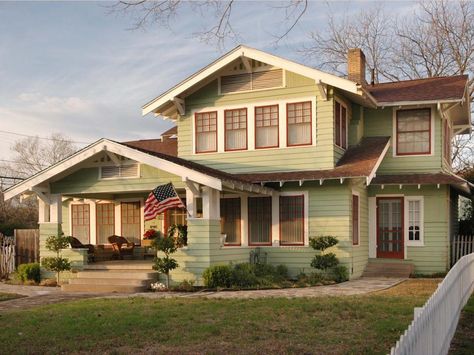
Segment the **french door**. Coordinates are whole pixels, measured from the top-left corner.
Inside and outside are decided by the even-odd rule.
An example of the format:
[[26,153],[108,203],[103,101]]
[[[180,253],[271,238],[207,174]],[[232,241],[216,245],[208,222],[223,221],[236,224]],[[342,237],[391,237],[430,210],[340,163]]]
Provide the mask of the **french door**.
[[403,197],[379,197],[377,200],[377,258],[404,258],[404,240],[403,201]]

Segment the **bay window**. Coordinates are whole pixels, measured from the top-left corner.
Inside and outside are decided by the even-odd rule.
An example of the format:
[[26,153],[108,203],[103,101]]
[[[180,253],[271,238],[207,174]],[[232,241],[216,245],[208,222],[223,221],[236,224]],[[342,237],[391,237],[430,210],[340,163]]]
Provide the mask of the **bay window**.
[[253,246],[264,245],[272,245],[272,197],[248,197],[248,219],[249,241],[249,245]]
[[271,105],[269,106],[261,106],[255,107],[255,148],[270,148],[279,146],[279,105]]
[[304,245],[304,195],[284,196],[283,194],[279,199],[280,245]]
[[408,155],[431,154],[431,111],[428,107],[424,109],[414,109],[398,110],[396,113],[396,155]]
[[347,111],[346,107],[339,102],[335,100],[334,119],[334,136],[335,144],[343,149],[347,149]]
[[217,151],[217,112],[216,111],[212,112],[195,113],[195,147],[196,153],[215,152]]
[[307,101],[309,102],[292,103],[287,104],[287,146],[309,145],[312,144],[312,122],[311,101]]
[[224,111],[225,123],[225,150],[228,151],[243,150],[247,149],[247,108],[242,108],[238,109],[226,110]]

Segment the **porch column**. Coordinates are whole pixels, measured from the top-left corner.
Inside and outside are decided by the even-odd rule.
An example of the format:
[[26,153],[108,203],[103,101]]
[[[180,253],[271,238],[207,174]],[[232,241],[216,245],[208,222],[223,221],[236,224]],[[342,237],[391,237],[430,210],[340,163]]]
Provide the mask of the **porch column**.
[[196,208],[196,198],[193,192],[190,188],[187,187],[185,190],[186,190],[186,208],[189,214],[188,218],[195,218]]
[[41,199],[40,198],[36,198],[38,199],[38,223],[40,223],[49,222],[50,216],[50,208],[48,204]]
[[49,205],[50,209],[50,222],[52,223],[56,223],[60,225],[62,224],[62,196],[59,194],[51,194],[50,197],[51,204]]
[[209,187],[204,187],[202,195],[203,211],[203,219],[220,220],[220,191],[216,190]]

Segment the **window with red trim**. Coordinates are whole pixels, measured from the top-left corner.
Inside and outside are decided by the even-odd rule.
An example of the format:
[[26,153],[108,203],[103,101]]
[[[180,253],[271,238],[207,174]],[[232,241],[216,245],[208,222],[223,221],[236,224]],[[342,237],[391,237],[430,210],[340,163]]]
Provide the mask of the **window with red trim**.
[[101,203],[96,205],[96,214],[97,236],[97,244],[108,244],[108,237],[115,234],[115,217],[114,215],[115,211],[115,207],[114,203]]
[[141,219],[140,202],[139,201],[135,202],[121,202],[121,235],[130,241],[138,245],[140,244],[141,240]]
[[296,195],[294,196],[280,196],[279,201],[280,245],[304,245],[304,195]]
[[396,113],[396,138],[397,144],[396,151],[397,155],[431,154],[431,111],[428,107],[424,109],[414,109],[398,110]]
[[309,102],[291,103],[287,104],[287,145],[289,146],[308,145],[312,143],[312,122],[311,101],[307,101]]
[[347,112],[346,107],[337,101],[335,101],[334,122],[334,134],[335,144],[343,149],[347,149]]
[[82,242],[80,243],[86,244],[90,243],[90,208],[89,204],[71,204],[72,219],[72,236],[76,238]]
[[352,239],[353,245],[358,245],[359,243],[359,226],[360,222],[359,211],[359,196],[354,194],[352,196]]
[[247,111],[246,107],[241,109],[225,110],[224,117],[225,115],[225,150],[228,151],[239,150],[243,150],[247,149]]
[[249,239],[249,245],[272,245],[272,235],[271,231],[272,225],[272,197],[248,197],[248,217]]
[[236,198],[222,198],[220,201],[221,223],[221,233],[226,235],[225,245],[241,245],[241,201],[238,197]]
[[196,153],[213,152],[217,152],[217,112],[205,112],[201,113],[195,113],[195,129],[196,135],[195,139],[196,143]]
[[279,105],[272,105],[270,106],[263,106],[255,107],[255,146],[258,150],[258,148],[270,148],[279,146]]

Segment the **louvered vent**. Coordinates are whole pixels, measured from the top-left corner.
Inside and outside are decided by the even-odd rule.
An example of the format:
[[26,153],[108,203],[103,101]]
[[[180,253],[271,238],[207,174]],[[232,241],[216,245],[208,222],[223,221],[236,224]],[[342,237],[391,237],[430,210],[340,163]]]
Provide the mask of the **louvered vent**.
[[283,69],[277,69],[275,70],[271,70],[240,74],[224,76],[221,77],[221,94],[245,91],[268,89],[283,86]]
[[138,177],[138,164],[126,164],[128,165],[116,166],[107,166],[101,167],[101,179],[127,178]]

